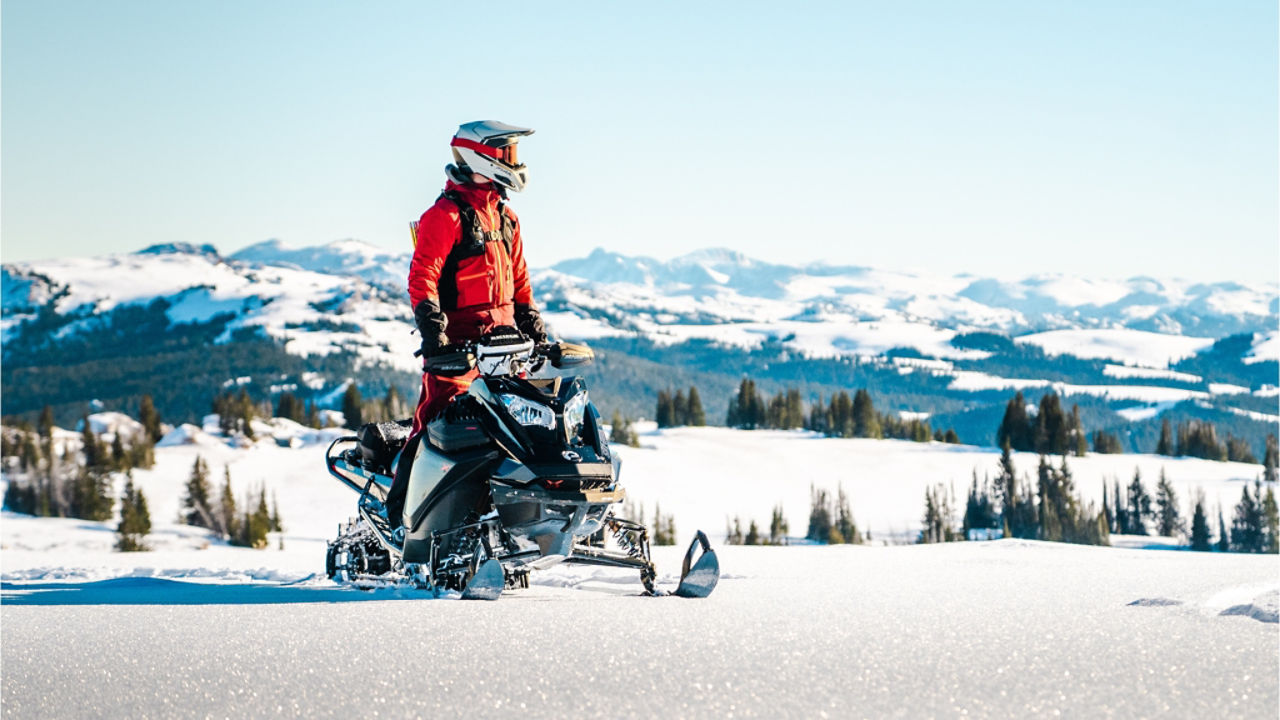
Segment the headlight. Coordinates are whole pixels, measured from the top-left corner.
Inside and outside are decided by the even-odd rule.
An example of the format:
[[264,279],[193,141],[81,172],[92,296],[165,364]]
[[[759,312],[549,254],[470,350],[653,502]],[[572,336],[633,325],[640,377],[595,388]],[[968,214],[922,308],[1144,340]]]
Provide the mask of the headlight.
[[573,435],[577,433],[583,425],[586,409],[588,405],[588,393],[584,391],[569,400],[564,407],[563,415],[565,425],[568,430],[569,435]]
[[498,397],[507,410],[518,423],[525,426],[539,426],[554,430],[555,424],[554,414],[549,407],[528,400],[520,396],[508,394],[499,394]]

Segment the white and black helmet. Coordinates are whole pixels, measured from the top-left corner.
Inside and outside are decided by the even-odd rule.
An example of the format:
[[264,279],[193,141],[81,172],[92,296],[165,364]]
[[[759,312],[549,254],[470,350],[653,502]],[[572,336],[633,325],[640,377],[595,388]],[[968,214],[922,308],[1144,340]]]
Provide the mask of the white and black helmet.
[[518,161],[517,144],[521,137],[533,134],[533,129],[522,128],[495,121],[475,121],[461,125],[450,143],[456,163],[469,171],[483,176],[513,191],[522,191],[527,183],[527,167]]

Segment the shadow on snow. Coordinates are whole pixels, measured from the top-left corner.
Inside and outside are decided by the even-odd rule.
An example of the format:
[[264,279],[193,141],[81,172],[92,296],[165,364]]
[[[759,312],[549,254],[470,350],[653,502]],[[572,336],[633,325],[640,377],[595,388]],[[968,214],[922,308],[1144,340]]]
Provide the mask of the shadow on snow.
[[13,582],[0,582],[0,602],[7,606],[134,605],[223,605],[321,603],[432,599],[431,593],[404,588],[387,588],[364,590],[351,587],[292,584],[218,584],[186,582],[162,578],[140,577],[128,577],[79,583]]

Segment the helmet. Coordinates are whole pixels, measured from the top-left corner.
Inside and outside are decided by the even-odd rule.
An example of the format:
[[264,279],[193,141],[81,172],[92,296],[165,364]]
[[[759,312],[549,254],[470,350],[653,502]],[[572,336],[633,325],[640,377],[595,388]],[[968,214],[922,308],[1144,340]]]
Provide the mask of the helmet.
[[532,129],[522,128],[495,121],[476,121],[461,125],[450,143],[455,160],[460,166],[516,192],[523,190],[527,182],[527,166],[518,163],[516,147],[520,138],[533,133]]

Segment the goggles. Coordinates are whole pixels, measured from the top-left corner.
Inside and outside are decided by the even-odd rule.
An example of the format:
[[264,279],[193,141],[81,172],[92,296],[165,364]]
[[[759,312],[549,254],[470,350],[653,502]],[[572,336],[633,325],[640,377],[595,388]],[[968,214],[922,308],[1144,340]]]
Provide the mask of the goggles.
[[467,148],[486,156],[491,157],[514,168],[519,165],[518,158],[517,143],[513,142],[501,147],[493,147],[464,138],[454,137],[451,142],[451,146]]

